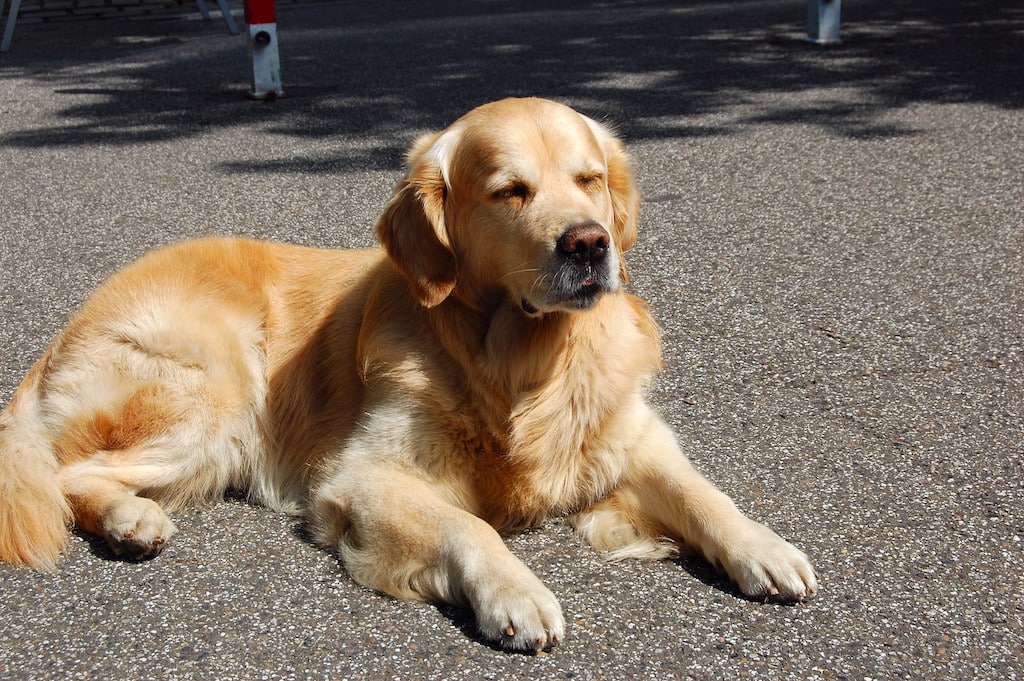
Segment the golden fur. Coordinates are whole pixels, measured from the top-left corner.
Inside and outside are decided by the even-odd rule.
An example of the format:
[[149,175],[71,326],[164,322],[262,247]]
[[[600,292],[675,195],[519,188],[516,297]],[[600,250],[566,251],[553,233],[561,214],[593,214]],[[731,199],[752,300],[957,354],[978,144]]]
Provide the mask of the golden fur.
[[528,98],[487,104],[414,145],[407,172],[377,224],[380,250],[329,251],[235,239],[205,239],[154,251],[114,276],[96,292],[35,364],[0,417],[0,560],[53,570],[72,522],[105,538],[116,553],[137,559],[157,554],[176,529],[164,512],[219,497],[228,489],[241,489],[268,507],[306,513],[317,542],[337,552],[358,582],[400,597],[460,603],[473,608],[482,635],[512,648],[542,648],[559,642],[565,628],[560,606],[545,586],[504,545],[499,535],[563,514],[596,547],[615,556],[661,557],[686,544],[720,567],[750,596],[800,600],[816,592],[816,577],[805,556],[762,525],[750,520],[692,468],[665,424],[644,402],[642,391],[661,363],[657,330],[644,302],[624,292],[624,252],[634,243],[639,199],[621,143],[601,125],[553,102]]

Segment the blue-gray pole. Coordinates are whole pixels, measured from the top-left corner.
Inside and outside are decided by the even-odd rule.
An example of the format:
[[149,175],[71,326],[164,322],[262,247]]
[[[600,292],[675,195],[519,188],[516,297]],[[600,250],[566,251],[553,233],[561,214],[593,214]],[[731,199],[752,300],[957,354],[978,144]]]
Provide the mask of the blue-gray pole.
[[819,44],[832,44],[840,42],[840,10],[841,0],[808,0],[808,30],[807,41]]

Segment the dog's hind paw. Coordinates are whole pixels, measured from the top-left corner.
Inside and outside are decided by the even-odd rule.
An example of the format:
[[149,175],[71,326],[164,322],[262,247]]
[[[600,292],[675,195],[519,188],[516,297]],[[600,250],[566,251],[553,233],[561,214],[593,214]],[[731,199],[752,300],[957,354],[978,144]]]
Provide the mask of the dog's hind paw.
[[157,503],[147,498],[132,496],[121,498],[105,512],[103,519],[104,537],[114,554],[134,560],[141,560],[156,556],[161,552],[172,535],[176,532],[176,528]]

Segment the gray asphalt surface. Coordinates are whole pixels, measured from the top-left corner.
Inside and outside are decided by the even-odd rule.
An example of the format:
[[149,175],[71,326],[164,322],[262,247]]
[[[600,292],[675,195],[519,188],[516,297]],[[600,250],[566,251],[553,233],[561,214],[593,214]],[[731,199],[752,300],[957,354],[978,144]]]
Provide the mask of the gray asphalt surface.
[[804,2],[785,2],[401,2],[294,4],[279,9],[285,98],[272,104],[249,101],[244,41],[193,17],[24,25],[0,65],[0,402],[6,403],[24,372],[90,290],[115,269],[156,245],[204,234],[243,234],[322,246],[371,244],[370,226],[401,172],[402,152],[417,133],[441,127],[476,104],[503,96],[534,94],[559,99],[616,125],[629,144],[646,199],[640,240],[630,259],[633,290],[649,299],[664,330],[665,370],[650,397],[680,435],[692,440],[694,462],[745,510],[806,550],[821,575],[822,591],[810,605],[782,607],[743,600],[700,560],[606,564],[558,521],[508,541],[561,599],[570,628],[567,641],[548,655],[506,654],[476,640],[471,618],[460,610],[394,601],[353,584],[334,557],[309,545],[295,520],[232,500],[174,516],[181,531],[160,558],[139,564],[117,561],[96,541],[76,535],[60,572],[46,576],[0,565],[0,678],[258,679],[263,678],[601,678],[1014,679],[1024,677],[1024,262],[1024,7],[1018,2],[857,2],[844,5],[844,44],[827,50],[803,44]]

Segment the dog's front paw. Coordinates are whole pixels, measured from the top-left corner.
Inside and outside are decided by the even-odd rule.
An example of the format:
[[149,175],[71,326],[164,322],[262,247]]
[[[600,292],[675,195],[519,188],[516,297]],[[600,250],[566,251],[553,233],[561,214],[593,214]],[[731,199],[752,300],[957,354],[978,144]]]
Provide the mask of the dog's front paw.
[[498,642],[505,648],[540,651],[554,646],[564,638],[565,626],[560,605],[555,597],[534,574],[525,568],[514,572],[526,574],[509,575],[493,574],[480,580],[471,590],[471,600],[480,632],[486,639]]
[[722,567],[747,597],[784,602],[795,602],[807,600],[816,594],[818,587],[817,576],[806,555],[765,526],[745,518],[745,525],[730,540],[730,545],[719,558]]
[[162,551],[168,539],[176,532],[176,528],[157,503],[147,498],[131,496],[126,496],[111,505],[104,515],[103,526],[105,539],[114,553],[134,560],[139,560],[155,556]]

